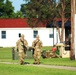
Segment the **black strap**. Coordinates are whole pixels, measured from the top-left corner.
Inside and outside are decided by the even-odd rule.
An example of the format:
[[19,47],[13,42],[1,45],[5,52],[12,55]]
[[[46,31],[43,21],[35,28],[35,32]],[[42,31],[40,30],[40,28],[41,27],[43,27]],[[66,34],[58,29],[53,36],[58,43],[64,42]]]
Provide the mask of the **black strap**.
[[34,44],[34,48],[35,47],[40,40],[39,40]]
[[[34,42],[34,46],[35,48],[36,44],[41,40],[38,40],[35,44]],[[35,51],[34,47],[32,50],[33,50],[32,54],[34,54],[34,49]]]
[[24,49],[24,53],[26,53],[27,48],[24,44],[24,41],[23,42],[20,38],[20,40],[23,44],[23,45],[22,45]]

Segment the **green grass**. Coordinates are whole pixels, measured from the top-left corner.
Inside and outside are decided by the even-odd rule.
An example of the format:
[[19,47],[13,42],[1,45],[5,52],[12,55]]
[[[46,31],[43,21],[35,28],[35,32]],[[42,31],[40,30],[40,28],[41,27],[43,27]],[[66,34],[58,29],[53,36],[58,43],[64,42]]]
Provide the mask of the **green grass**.
[[[15,64],[2,64],[0,63],[0,75],[76,75],[76,71],[67,70],[61,69],[55,69],[51,68],[39,67],[30,65],[29,67],[29,64],[24,66],[23,65]],[[44,64],[49,65],[47,64],[51,65],[55,65],[70,66],[75,66],[76,68],[76,61],[74,60],[70,60],[70,58],[47,58],[45,59],[41,58],[41,64]],[[0,62],[11,62],[16,63],[16,62],[19,63],[19,60],[12,60],[12,48],[0,48]],[[27,58],[26,57],[25,62],[27,62],[31,64],[35,61],[34,60],[33,58],[29,59]],[[43,50],[47,50],[51,49],[51,47],[44,47]]]
[[24,66],[20,65],[16,65],[4,64],[0,64],[0,75],[76,75],[76,71],[63,70],[59,69],[45,68],[41,67],[31,66],[26,65]]
[[43,50],[51,50],[52,46],[46,46],[41,49]]
[[[46,64],[53,65],[57,65],[70,66],[75,66],[76,68],[76,61],[74,60],[70,60],[70,58],[44,58],[46,59],[41,58],[41,64]],[[12,60],[12,48],[0,48],[0,61],[6,62],[4,61],[11,62],[19,62],[19,60]],[[33,61],[33,58],[29,59],[27,58],[26,57],[25,62],[33,63],[34,59]],[[51,48],[52,47],[43,47],[43,51],[44,49],[47,50]]]
[[12,48],[0,48],[0,59],[11,59],[12,57]]
[[76,68],[76,61],[75,60],[71,60],[68,58],[50,58],[46,59],[43,59],[41,60],[43,64],[55,65],[64,66],[75,66]]

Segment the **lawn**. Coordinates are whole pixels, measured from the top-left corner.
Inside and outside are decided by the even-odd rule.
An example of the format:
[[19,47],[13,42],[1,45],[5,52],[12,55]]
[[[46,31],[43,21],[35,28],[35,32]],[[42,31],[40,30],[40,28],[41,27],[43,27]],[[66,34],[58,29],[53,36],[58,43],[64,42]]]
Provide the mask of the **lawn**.
[[[75,66],[76,68],[76,61],[74,60],[70,60],[70,58],[44,58],[46,59],[41,58],[41,64],[46,64],[53,65],[57,65],[70,66]],[[5,62],[3,61],[15,62],[19,62],[19,60],[12,60],[12,48],[0,48],[0,61],[1,61]],[[25,62],[28,62],[32,64],[34,60],[32,59],[34,58],[27,58],[26,57]],[[44,47],[43,50],[45,49],[46,50],[50,49],[52,47]]]
[[[2,64],[0,63],[0,75],[11,75],[9,74],[14,75],[62,75],[60,74],[65,75],[76,75],[76,71],[67,70],[61,69],[46,68],[42,67],[32,66],[30,65],[30,67],[28,63],[28,65],[24,65],[23,67],[23,65],[15,64]],[[57,65],[68,66],[72,66],[76,67],[76,61],[75,60],[71,60],[68,58],[47,58],[45,59],[41,58],[41,64],[49,65],[47,64],[52,65]],[[12,48],[0,48],[0,62],[11,62],[16,63],[16,62],[19,63],[19,60],[12,60]],[[25,62],[31,63],[30,64],[32,64],[34,60],[32,59],[34,58],[27,58],[26,57]],[[52,47],[45,47],[42,49],[47,50],[51,48]]]
[[46,68],[33,66],[24,65],[26,66],[20,65],[6,64],[0,64],[0,75],[76,75],[76,71],[63,70],[59,69]]

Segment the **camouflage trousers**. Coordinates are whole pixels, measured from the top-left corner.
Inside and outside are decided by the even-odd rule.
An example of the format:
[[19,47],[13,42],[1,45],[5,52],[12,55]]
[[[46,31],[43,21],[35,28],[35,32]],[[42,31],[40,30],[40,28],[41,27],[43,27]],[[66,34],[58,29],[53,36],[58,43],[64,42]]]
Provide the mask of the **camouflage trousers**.
[[43,58],[48,58],[52,57],[52,58],[56,57],[56,52],[50,51],[51,50],[47,51],[43,51],[41,55]]
[[36,64],[40,64],[40,61],[41,53],[40,49],[36,49],[34,52],[34,63]]
[[19,54],[20,64],[23,65],[24,63],[24,59],[26,55],[24,52],[19,52]]

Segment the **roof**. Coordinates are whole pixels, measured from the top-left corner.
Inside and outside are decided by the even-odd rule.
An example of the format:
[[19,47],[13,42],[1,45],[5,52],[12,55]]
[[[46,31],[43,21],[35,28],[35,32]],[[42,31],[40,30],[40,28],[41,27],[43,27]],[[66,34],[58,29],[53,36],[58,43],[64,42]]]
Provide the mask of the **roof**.
[[[0,19],[0,28],[25,28],[29,27],[26,17],[25,19],[18,18],[15,18],[11,19],[13,18],[10,18],[6,19]],[[46,23],[44,22],[39,22],[36,27],[46,27]]]
[[19,19],[0,19],[0,28],[23,28],[28,27],[27,20],[28,19],[21,19],[17,18]]
[[[28,28],[29,26],[26,18],[24,19],[19,18],[15,18],[11,19],[13,18],[9,18],[7,19],[0,19],[0,28]],[[38,22],[37,26],[35,27],[46,27],[49,28],[54,26],[51,24],[47,24],[47,22],[45,21],[43,22]],[[57,18],[56,20],[58,21],[58,25],[61,26],[61,22],[62,24],[61,20],[62,22],[61,18]],[[68,22],[64,25],[67,27],[69,27],[71,25],[70,22]]]

